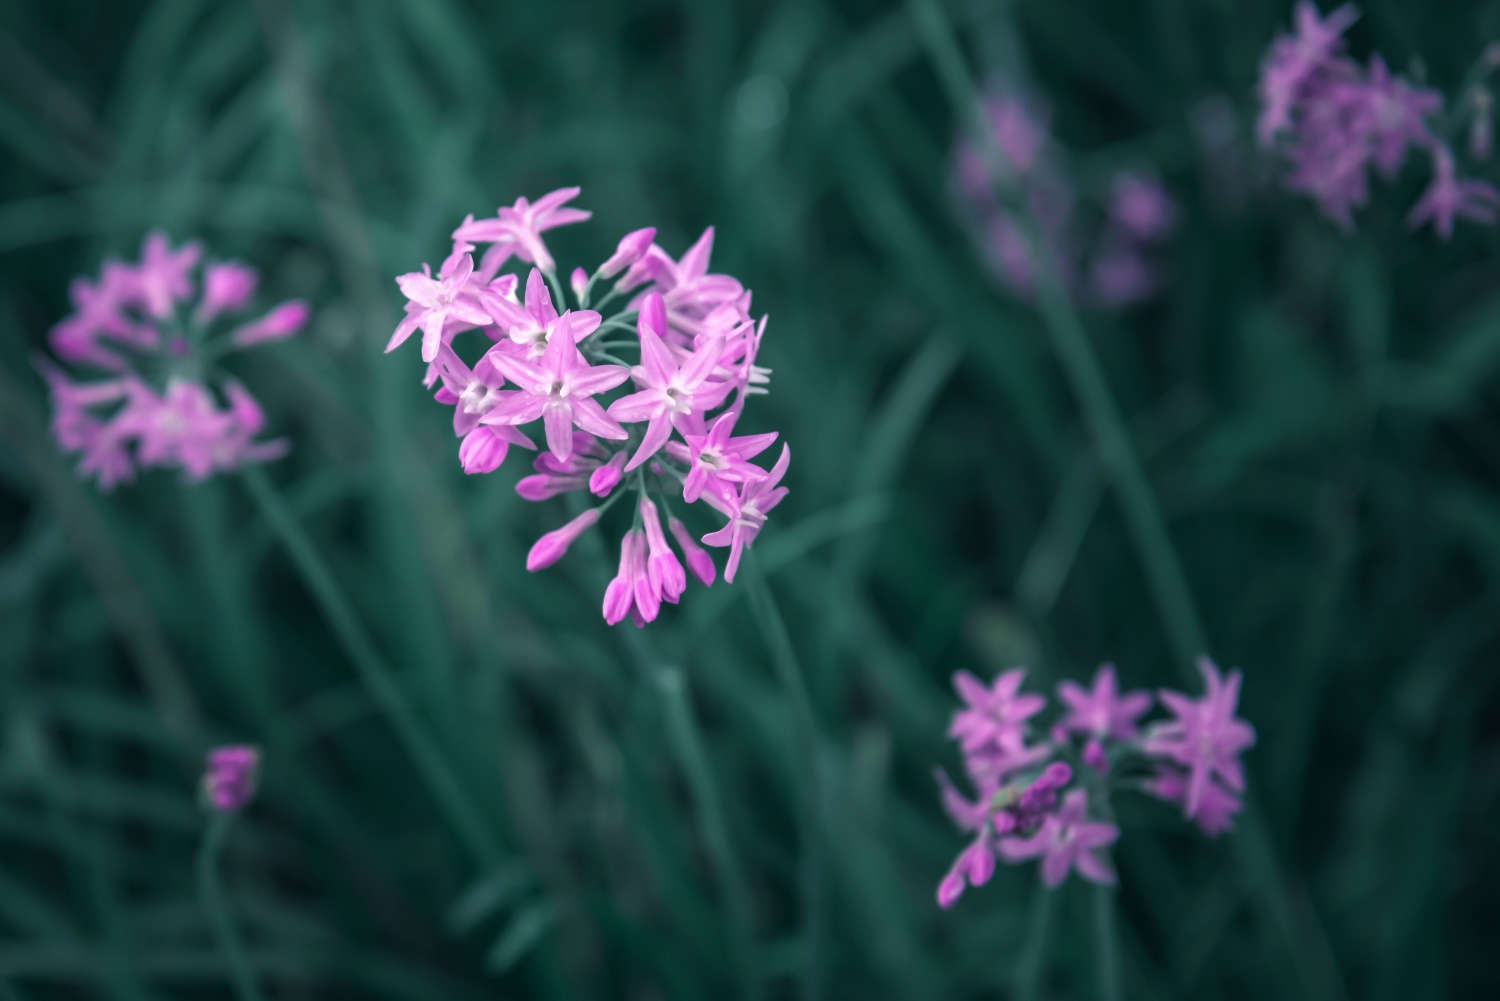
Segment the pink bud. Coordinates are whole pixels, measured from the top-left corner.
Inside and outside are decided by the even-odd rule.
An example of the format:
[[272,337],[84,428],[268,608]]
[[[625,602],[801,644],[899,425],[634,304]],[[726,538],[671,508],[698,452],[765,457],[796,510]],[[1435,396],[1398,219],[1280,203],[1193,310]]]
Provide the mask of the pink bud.
[[581,302],[588,283],[588,278],[587,274],[581,267],[577,267],[572,272],[570,276],[570,286],[576,299]]
[[712,586],[716,576],[716,568],[712,558],[695,540],[681,521],[675,518],[670,518],[668,528],[684,554],[688,567],[704,586]]
[[937,890],[937,901],[940,907],[946,910],[951,908],[961,896],[967,886],[963,874],[955,869],[947,874],[941,882]]
[[568,477],[545,474],[537,474],[525,477],[518,481],[515,488],[519,496],[531,501],[541,501],[584,487],[585,480],[582,476]]
[[1108,758],[1100,742],[1096,739],[1089,739],[1082,753],[1082,760],[1090,767],[1102,774],[1107,773],[1109,769],[1109,763]]
[[463,438],[459,448],[459,459],[465,473],[471,475],[490,473],[500,466],[507,454],[510,441],[495,429],[487,426],[479,426],[468,432]]
[[596,468],[590,476],[588,483],[591,493],[601,498],[607,497],[618,484],[621,478],[621,472],[628,456],[624,450],[614,453],[606,463]]
[[635,592],[633,574],[637,550],[643,548],[644,540],[639,532],[630,531],[621,540],[620,560],[617,575],[608,583],[603,602],[603,616],[607,624],[614,625],[622,621],[633,609]]
[[650,292],[644,298],[639,309],[638,322],[639,327],[643,329],[649,329],[659,337],[666,335],[667,326],[666,315],[664,300],[661,294],[656,292]]
[[225,384],[224,389],[230,405],[230,412],[239,430],[248,435],[253,435],[263,428],[265,424],[264,412],[257,402],[242,385],[234,381],[230,381]]
[[535,571],[549,566],[555,563],[565,554],[572,543],[585,531],[598,522],[600,515],[600,508],[590,508],[559,528],[545,534],[532,546],[528,554],[526,563],[528,571]]
[[204,272],[203,291],[197,313],[198,322],[207,322],[224,312],[240,309],[248,302],[258,284],[258,275],[255,270],[244,265],[231,262],[210,265]]
[[298,332],[306,323],[309,316],[309,309],[306,303],[293,299],[278,306],[259,320],[239,329],[232,335],[233,343],[239,347],[247,347],[264,342],[284,339]]
[[621,239],[614,253],[599,269],[600,276],[607,279],[612,277],[634,264],[643,256],[650,247],[656,232],[654,226],[633,231]]

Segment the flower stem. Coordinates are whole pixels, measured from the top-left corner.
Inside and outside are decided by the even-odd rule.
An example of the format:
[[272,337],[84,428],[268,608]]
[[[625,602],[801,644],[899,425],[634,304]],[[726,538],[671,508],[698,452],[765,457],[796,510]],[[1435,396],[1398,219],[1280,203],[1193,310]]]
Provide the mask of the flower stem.
[[1030,932],[1024,950],[1016,965],[1016,996],[1019,1001],[1035,1001],[1039,994],[1041,980],[1045,969],[1045,960],[1056,891],[1040,884],[1036,891],[1038,896],[1033,907]]
[[1118,1001],[1122,996],[1114,924],[1114,892],[1112,887],[1104,885],[1093,886],[1093,900],[1097,966],[1099,981],[1099,995],[1102,1001]]
[[262,470],[253,465],[244,469],[244,480],[267,521],[283,543],[296,568],[375,703],[387,717],[428,786],[438,806],[480,866],[488,869],[499,862],[499,853],[482,820],[387,666],[382,662],[374,644],[326,564]]
[[798,827],[802,848],[800,876],[805,922],[806,962],[803,984],[803,998],[813,1001],[820,996],[819,951],[822,931],[823,865],[819,818],[823,768],[820,756],[816,721],[805,680],[784,620],[752,551],[746,551],[744,558],[751,608],[769,642],[774,668],[793,705],[798,755],[802,765]]
[[218,873],[219,856],[234,817],[231,813],[214,811],[207,826],[197,858],[197,875],[201,902],[213,925],[215,935],[228,960],[230,979],[238,1001],[262,1001],[263,996],[258,987],[253,970],[237,933],[224,896]]
[[749,894],[742,864],[734,849],[716,788],[709,770],[700,730],[688,700],[682,672],[674,667],[657,672],[656,681],[663,694],[667,712],[668,736],[684,770],[703,829],[703,835],[725,902],[741,996],[752,1001],[760,996],[759,981],[753,962],[753,935]]

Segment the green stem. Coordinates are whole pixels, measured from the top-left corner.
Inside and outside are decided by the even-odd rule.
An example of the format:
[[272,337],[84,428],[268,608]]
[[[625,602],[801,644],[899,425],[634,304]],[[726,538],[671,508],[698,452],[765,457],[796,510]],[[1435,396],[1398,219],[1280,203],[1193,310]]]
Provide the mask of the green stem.
[[424,779],[441,810],[481,867],[488,868],[499,863],[499,854],[480,817],[385,663],[331,572],[262,470],[250,465],[242,476],[268,523],[277,534],[376,705],[386,715]]
[[207,826],[197,858],[197,876],[202,904],[213,924],[215,935],[228,961],[230,978],[237,998],[241,1001],[262,1001],[263,997],[225,901],[218,871],[219,856],[233,820],[232,813],[214,811]]
[[1039,884],[1037,890],[1038,896],[1034,905],[1030,932],[1024,950],[1016,965],[1016,996],[1019,1001],[1034,1001],[1038,997],[1043,973],[1056,891]]
[[734,849],[717,791],[710,773],[700,731],[689,704],[681,671],[674,668],[660,671],[656,678],[666,701],[668,733],[686,776],[704,833],[705,842],[727,908],[741,995],[750,1001],[760,996],[759,981],[753,960],[753,934],[749,894],[742,864]]
[[564,296],[564,292],[559,280],[554,271],[550,270],[543,270],[542,273],[548,284],[552,292],[559,311],[565,311],[567,308],[567,303]]
[[774,668],[793,705],[798,754],[802,767],[798,826],[802,847],[800,875],[805,920],[806,960],[803,982],[803,998],[814,1001],[820,996],[819,952],[822,930],[823,866],[819,819],[822,773],[816,721],[806,683],[787,628],[773,595],[752,552],[746,551],[742,566],[746,572],[751,607],[770,646]]
[[1099,990],[1102,1001],[1119,1001],[1122,995],[1114,926],[1114,890],[1111,886],[1100,885],[1093,888],[1094,902],[1094,923]]

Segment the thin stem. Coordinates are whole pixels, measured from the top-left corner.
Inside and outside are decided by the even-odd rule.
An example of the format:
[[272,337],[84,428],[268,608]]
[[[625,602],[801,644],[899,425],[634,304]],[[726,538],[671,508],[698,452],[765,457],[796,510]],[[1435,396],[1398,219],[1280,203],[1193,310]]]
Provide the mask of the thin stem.
[[799,814],[799,834],[802,844],[800,876],[804,910],[807,961],[803,981],[803,997],[809,1001],[820,997],[819,942],[822,932],[823,863],[819,821],[822,774],[816,720],[803,674],[784,620],[752,551],[746,551],[742,565],[746,569],[751,607],[770,645],[774,668],[792,703],[799,757],[802,763]]
[[541,271],[548,284],[554,297],[556,303],[559,310],[566,310],[567,304],[564,295],[563,289],[558,278],[553,270],[548,269]]
[[1024,950],[1016,965],[1016,996],[1019,1001],[1034,1001],[1038,997],[1043,974],[1056,892],[1043,885],[1037,885],[1038,896],[1033,907],[1030,932]]
[[753,937],[749,894],[742,864],[734,849],[717,791],[710,773],[700,731],[689,704],[681,671],[674,668],[659,672],[656,679],[666,701],[668,734],[687,778],[703,830],[707,849],[727,908],[739,984],[742,996],[752,1000],[760,996],[759,981],[752,958]]
[[1097,969],[1099,980],[1099,991],[1102,1001],[1119,1001],[1122,995],[1114,926],[1114,890],[1111,886],[1099,885],[1093,888],[1094,931],[1096,942]]
[[245,482],[271,528],[275,531],[377,707],[386,715],[446,817],[477,862],[485,869],[499,863],[499,854],[480,817],[387,666],[381,660],[374,645],[324,561],[261,469],[252,465],[243,472]]
[[215,811],[209,820],[197,858],[197,875],[201,902],[213,925],[215,935],[228,961],[230,978],[236,997],[241,1001],[263,1001],[255,976],[236,930],[225,899],[218,872],[219,856],[233,820],[233,814]]

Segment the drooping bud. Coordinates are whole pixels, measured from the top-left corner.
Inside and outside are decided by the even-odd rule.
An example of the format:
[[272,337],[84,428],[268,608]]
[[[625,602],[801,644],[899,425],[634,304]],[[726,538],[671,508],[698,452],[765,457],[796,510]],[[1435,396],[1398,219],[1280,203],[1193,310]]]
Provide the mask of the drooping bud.
[[573,542],[585,531],[597,523],[600,516],[600,508],[590,508],[560,527],[541,536],[529,551],[526,564],[528,571],[536,571],[552,565],[561,559]]

